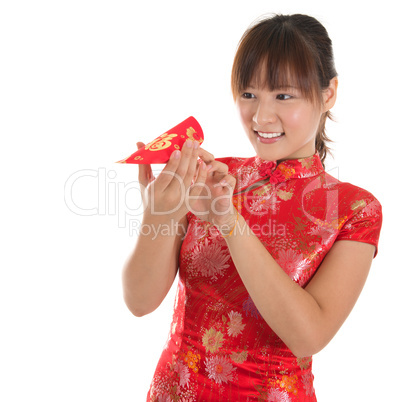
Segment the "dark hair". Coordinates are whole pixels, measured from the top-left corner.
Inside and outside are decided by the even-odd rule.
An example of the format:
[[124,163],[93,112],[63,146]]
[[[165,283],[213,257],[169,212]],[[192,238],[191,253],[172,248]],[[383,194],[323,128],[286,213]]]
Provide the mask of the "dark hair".
[[[337,76],[335,67],[331,40],[324,26],[313,17],[299,14],[292,15],[276,15],[272,17],[263,19],[246,31],[240,41],[235,57],[232,70],[231,82],[233,97],[235,98],[248,86],[260,68],[265,68],[264,82],[259,84],[273,90],[289,86],[297,86],[305,97],[314,102],[320,102],[322,91],[328,87],[331,79]],[[315,145],[322,162],[330,151],[327,145],[330,141],[325,132],[326,117],[332,118],[330,110],[322,115],[316,137]]]

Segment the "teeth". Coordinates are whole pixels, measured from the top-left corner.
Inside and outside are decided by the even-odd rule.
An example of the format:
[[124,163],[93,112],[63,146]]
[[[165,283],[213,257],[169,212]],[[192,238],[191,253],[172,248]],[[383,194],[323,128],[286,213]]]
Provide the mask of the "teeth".
[[258,136],[259,135],[264,138],[273,138],[278,137],[282,135],[282,133],[266,133],[258,132]]

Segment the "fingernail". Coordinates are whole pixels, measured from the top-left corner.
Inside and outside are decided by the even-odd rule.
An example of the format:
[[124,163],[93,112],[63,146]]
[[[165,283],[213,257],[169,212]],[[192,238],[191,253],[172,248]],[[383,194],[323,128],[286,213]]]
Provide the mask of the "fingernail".
[[186,139],[186,145],[188,148],[192,148],[193,146],[193,141],[188,139],[187,141]]
[[200,144],[199,145],[198,141],[194,141],[194,148],[197,149],[198,149]]
[[181,151],[177,150],[173,152],[173,156],[175,159],[179,159],[180,157],[180,152]]

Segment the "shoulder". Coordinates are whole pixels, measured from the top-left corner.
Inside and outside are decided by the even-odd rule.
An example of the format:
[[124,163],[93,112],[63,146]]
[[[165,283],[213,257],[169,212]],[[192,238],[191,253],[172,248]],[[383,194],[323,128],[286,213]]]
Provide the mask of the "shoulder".
[[353,184],[346,182],[342,182],[325,173],[325,182],[329,183],[328,188],[327,200],[333,199],[337,208],[338,221],[339,225],[339,232],[337,240],[353,240],[370,243],[378,247],[379,236],[382,224],[382,207],[378,199],[370,192]]
[[327,210],[337,211],[340,215],[349,217],[356,214],[362,210],[369,211],[374,215],[381,215],[381,205],[377,198],[370,192],[353,184],[347,182],[343,182],[324,171],[316,175],[302,178],[297,181],[297,188],[300,197],[304,205],[309,205],[313,208],[318,205]]
[[324,172],[325,182],[327,184],[326,188],[331,191],[335,192],[337,196],[339,205],[341,207],[350,209],[354,214],[366,209],[370,206],[370,208],[374,214],[381,214],[381,205],[378,199],[370,192],[358,186],[347,182],[343,182]]

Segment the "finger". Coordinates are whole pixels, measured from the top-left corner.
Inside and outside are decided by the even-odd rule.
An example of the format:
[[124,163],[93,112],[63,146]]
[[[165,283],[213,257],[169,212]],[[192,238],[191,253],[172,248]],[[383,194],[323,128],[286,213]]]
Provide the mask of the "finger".
[[226,189],[229,190],[232,194],[236,183],[236,179],[232,176],[230,175],[226,175],[219,181],[219,185],[223,186],[221,187]]
[[216,175],[214,174],[219,175],[226,176],[228,173],[228,166],[225,164],[221,162],[214,160],[214,161],[210,163],[211,167],[208,173],[209,173],[209,176]]
[[188,186],[192,184],[190,183],[194,183],[194,180],[198,174],[198,171],[201,165],[202,164],[206,164],[199,159],[199,146],[198,142],[194,142],[194,146],[193,151],[191,157],[189,161],[188,169],[185,177],[184,178],[184,182],[185,186]]
[[208,164],[214,161],[215,160],[214,155],[205,150],[206,149],[200,148],[199,151],[199,156],[204,162]]
[[[140,184],[146,187],[154,178],[151,167],[149,164],[139,164],[139,180]],[[145,146],[145,144],[141,142],[137,142],[137,148],[139,149]]]
[[203,160],[199,159],[197,161],[196,170],[193,179],[193,183],[195,183],[197,179],[199,172],[205,164],[206,176],[212,167],[210,164],[206,164]]
[[169,160],[166,165],[162,172],[158,176],[156,180],[162,191],[167,187],[173,182],[178,180],[174,180],[177,176],[177,171],[180,164],[182,158],[182,154],[179,150],[175,150],[170,156]]
[[178,167],[176,172],[179,180],[182,180],[182,183],[171,183],[175,186],[184,184],[185,188],[188,188],[190,185],[196,170],[198,155],[198,149],[194,146],[198,146],[198,142],[187,140],[184,144],[181,151],[181,156],[180,163]]
[[204,188],[206,184],[205,185],[207,177],[208,167],[205,163],[205,162],[201,161],[198,168],[198,173],[195,181],[191,189],[190,194],[192,196],[199,196]]
[[192,181],[193,185],[196,182],[199,172],[201,169],[201,167],[203,162],[200,160],[198,160],[197,163],[196,168]]

